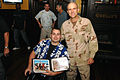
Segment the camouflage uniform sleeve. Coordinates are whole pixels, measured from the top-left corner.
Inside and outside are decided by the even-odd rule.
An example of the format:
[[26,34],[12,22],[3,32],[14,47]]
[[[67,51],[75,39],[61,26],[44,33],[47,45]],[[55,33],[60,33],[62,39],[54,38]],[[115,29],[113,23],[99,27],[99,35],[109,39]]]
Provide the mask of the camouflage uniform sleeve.
[[89,46],[90,58],[94,58],[95,55],[98,50],[98,43],[96,35],[92,25],[90,21],[89,28],[90,26],[91,30],[90,33],[91,31],[90,36]]

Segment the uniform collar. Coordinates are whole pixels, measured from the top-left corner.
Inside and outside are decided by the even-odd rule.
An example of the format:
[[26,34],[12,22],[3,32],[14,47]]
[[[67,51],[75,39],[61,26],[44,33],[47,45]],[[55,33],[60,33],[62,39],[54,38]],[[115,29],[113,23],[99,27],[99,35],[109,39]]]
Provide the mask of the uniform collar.
[[[82,17],[78,15],[79,19],[78,18],[77,24],[79,22],[81,25]],[[70,19],[69,18],[68,24],[71,24],[72,23]]]

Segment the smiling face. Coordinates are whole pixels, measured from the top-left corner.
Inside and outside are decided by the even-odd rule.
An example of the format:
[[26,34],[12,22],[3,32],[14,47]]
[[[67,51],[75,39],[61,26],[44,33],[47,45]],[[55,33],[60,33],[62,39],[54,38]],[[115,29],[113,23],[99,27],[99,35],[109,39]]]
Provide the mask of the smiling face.
[[54,45],[58,45],[61,37],[61,34],[59,29],[53,29],[51,35],[51,43]]
[[70,17],[72,18],[76,18],[78,14],[79,9],[78,8],[77,4],[75,3],[69,3],[67,7],[67,11]]

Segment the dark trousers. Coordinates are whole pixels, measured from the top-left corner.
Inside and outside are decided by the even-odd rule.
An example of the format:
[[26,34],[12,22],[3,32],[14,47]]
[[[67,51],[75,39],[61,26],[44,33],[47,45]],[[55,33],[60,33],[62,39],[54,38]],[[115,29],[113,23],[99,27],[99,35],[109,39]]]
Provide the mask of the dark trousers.
[[[5,69],[2,62],[1,57],[0,58],[0,80],[6,80],[5,71]],[[1,52],[0,54],[2,54]]]
[[23,39],[28,46],[30,45],[25,31],[24,30],[14,29],[14,37],[15,43],[15,47],[18,47],[19,49],[20,45],[19,39],[20,40],[19,38],[20,36],[21,35]]
[[29,76],[28,76],[26,80],[67,80],[65,71],[64,73],[54,76],[44,76],[40,74],[32,74]]

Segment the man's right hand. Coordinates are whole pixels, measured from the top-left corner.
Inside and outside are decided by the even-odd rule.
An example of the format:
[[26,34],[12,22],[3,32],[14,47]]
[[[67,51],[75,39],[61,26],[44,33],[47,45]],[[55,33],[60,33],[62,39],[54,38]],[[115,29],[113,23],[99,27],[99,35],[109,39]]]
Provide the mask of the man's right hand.
[[24,74],[26,75],[24,76],[28,76],[27,73],[28,71],[30,75],[31,73],[31,68],[28,68],[26,69]]

